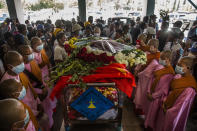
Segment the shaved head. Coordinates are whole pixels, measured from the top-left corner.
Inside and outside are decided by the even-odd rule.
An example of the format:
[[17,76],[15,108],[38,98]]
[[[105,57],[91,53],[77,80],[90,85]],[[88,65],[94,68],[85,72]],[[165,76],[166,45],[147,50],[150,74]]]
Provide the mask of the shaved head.
[[32,48],[30,47],[32,46],[27,45],[23,45],[18,48],[19,53],[23,56],[24,62],[26,63],[30,62],[28,60],[28,55],[32,54],[33,52]]
[[27,45],[21,45],[18,49],[18,50],[21,55],[25,55],[32,54],[28,52],[32,52],[32,50],[31,46]]
[[25,108],[23,104],[19,101],[15,99],[6,99],[4,100],[0,100],[0,128],[1,131],[10,131],[14,123],[16,123],[16,122],[24,120],[26,114],[25,113]]
[[168,59],[171,60],[172,56],[172,55],[171,51],[167,50],[168,51],[163,51],[161,54],[160,58],[164,59]]
[[9,51],[5,54],[4,59],[6,64],[10,64],[14,66],[21,64],[21,60],[22,62],[23,60],[22,56],[17,52],[15,51]]
[[191,69],[192,69],[193,65],[193,58],[189,57],[190,56],[186,56],[184,57],[183,57],[178,61],[182,64],[184,64]]
[[16,92],[20,92],[22,89],[22,84],[18,82],[14,79],[9,79],[7,80],[6,80],[1,83],[0,84],[0,97],[1,99],[12,98],[18,98],[16,97],[20,94],[16,94]]

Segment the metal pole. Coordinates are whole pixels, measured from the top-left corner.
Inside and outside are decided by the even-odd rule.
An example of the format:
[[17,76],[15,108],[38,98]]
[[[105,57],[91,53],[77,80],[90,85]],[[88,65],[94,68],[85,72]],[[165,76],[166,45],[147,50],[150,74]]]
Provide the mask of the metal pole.
[[195,4],[194,3],[192,0],[188,0],[188,3],[189,1],[191,5],[196,9],[197,9],[197,5]]

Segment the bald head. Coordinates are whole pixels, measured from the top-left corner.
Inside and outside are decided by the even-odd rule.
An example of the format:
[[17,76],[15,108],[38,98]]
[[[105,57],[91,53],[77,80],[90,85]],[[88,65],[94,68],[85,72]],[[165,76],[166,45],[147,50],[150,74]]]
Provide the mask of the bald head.
[[24,55],[28,55],[32,53],[32,49],[31,46],[27,45],[22,45],[20,46],[19,46],[18,50],[20,54],[24,56]]
[[19,95],[19,93],[22,89],[22,84],[18,82],[14,79],[10,79],[6,80],[1,83],[0,84],[0,97],[1,99],[12,98],[17,98]]
[[14,123],[16,123],[16,122],[24,120],[24,119],[26,115],[25,110],[26,112],[26,110],[23,104],[19,101],[15,99],[6,99],[4,100],[0,100],[0,129],[2,131],[10,131]]
[[9,65],[16,66],[22,63],[23,62],[23,58],[22,57],[18,52],[14,51],[9,51],[5,54],[4,58],[6,65],[11,64]]
[[27,45],[21,45],[18,50],[19,52],[23,57],[25,63],[29,63],[28,56],[29,54],[30,56],[33,52],[31,46]]
[[171,60],[172,56],[172,55],[171,51],[167,50],[168,51],[163,51],[161,54],[160,58],[163,59],[167,59]]
[[186,57],[182,57],[179,61],[179,63],[186,65],[189,69],[190,67],[190,70],[192,70],[193,64],[193,58],[192,58],[188,56],[184,56]]
[[159,40],[157,39],[150,39],[148,42],[149,47],[150,46],[155,46],[153,47],[158,49],[159,44]]

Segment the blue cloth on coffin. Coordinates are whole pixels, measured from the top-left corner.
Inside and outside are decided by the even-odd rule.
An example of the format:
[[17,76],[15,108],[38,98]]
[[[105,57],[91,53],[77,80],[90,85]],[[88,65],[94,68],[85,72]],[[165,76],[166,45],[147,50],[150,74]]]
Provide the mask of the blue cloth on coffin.
[[73,108],[83,115],[84,116],[88,118],[89,120],[93,121],[97,119],[97,118],[108,110],[112,108],[115,105],[101,93],[94,88],[92,87],[88,88],[83,94],[72,103],[71,106]]

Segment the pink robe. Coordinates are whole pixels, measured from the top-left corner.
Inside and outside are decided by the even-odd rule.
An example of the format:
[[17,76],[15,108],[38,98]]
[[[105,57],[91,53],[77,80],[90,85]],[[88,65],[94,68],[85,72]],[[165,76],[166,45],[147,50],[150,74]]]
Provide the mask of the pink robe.
[[161,106],[162,106],[163,99],[167,96],[169,91],[171,80],[172,80],[174,76],[171,74],[167,74],[163,76],[162,76],[155,89],[155,91],[152,95],[153,99],[153,102],[152,100],[149,106],[148,112],[146,116],[145,123],[145,127],[148,128],[146,127],[151,127],[153,130],[155,127],[155,125],[158,114],[159,111]]
[[[50,80],[49,79],[49,70],[47,65],[46,65],[41,69],[42,73],[42,77],[44,81]],[[41,64],[42,62],[42,60],[41,53],[38,53],[34,52],[35,62],[36,60],[37,64]]]
[[[196,94],[195,90],[193,88],[187,87],[183,92],[178,98],[172,108],[168,109],[166,113],[164,114],[163,110],[161,107],[160,109],[156,123],[156,126],[155,131],[184,131],[185,129],[187,120],[190,110],[191,107]],[[177,76],[176,77],[177,79]]]
[[30,119],[30,121],[26,129],[26,131],[36,131],[35,127],[34,126],[32,121]]
[[[30,88],[29,87],[26,91],[26,95],[22,101],[30,107],[35,116],[37,116],[39,112],[38,113],[37,107],[39,103],[40,105],[40,101],[39,98],[35,99],[34,98],[33,93],[32,93]],[[2,78],[1,81],[2,82],[5,80],[10,79],[14,79],[19,82],[20,82],[20,79],[18,75],[16,76],[12,76],[10,75],[6,72]]]
[[[48,95],[41,103],[42,107],[43,105],[44,111],[48,116],[49,120],[49,127],[51,128],[53,125],[53,116],[52,118],[54,106],[52,103],[52,101],[49,96],[50,96],[50,92],[49,88],[47,88],[48,90]],[[29,63],[27,64],[25,64],[25,69],[29,71],[30,73],[31,71],[31,67]],[[37,93],[40,94],[42,93],[42,89],[34,88]],[[35,83],[31,84],[33,85],[37,84]],[[46,124],[45,127],[47,127]]]
[[145,115],[146,115],[150,102],[147,98],[147,93],[150,92],[150,88],[154,79],[154,77],[153,72],[162,68],[156,60],[153,60],[143,71],[138,74],[138,78],[139,76],[136,92],[134,102],[135,104],[137,109],[142,109],[144,111]]

